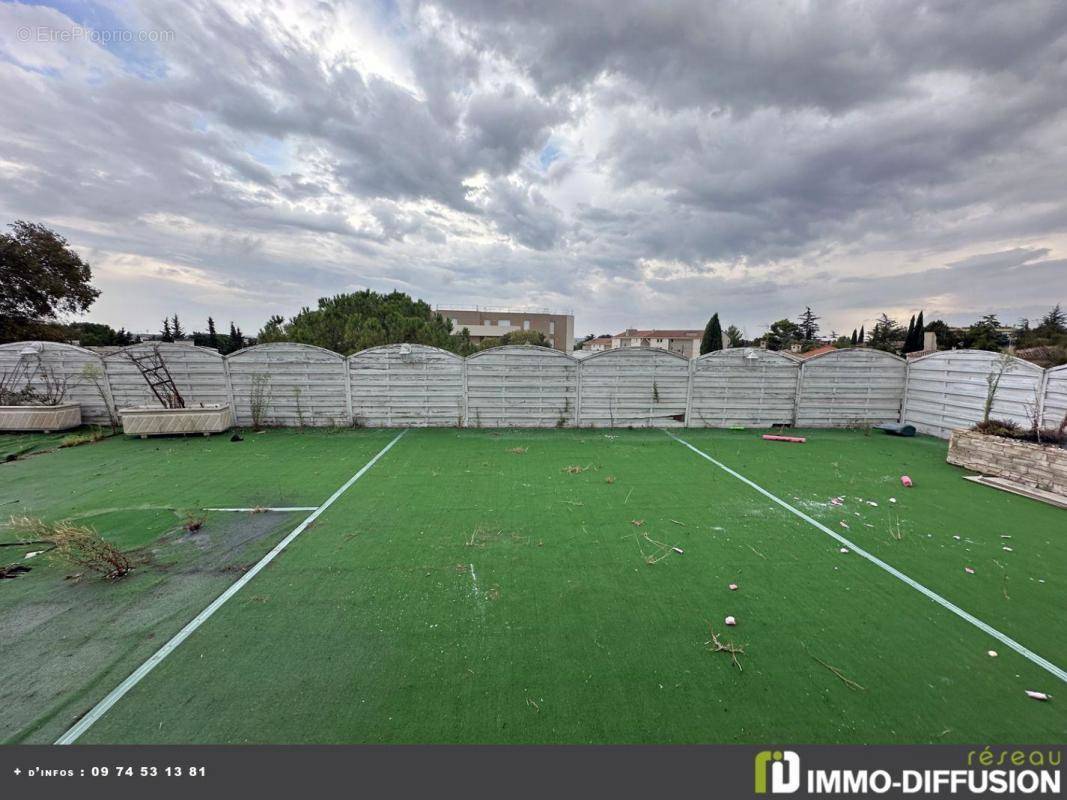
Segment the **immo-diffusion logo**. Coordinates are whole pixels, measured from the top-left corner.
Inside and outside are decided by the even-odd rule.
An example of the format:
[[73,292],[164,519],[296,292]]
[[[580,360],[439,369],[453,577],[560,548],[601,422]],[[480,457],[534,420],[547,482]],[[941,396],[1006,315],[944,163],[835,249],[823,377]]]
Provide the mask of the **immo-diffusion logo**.
[[770,772],[770,792],[775,793],[792,793],[798,791],[801,782],[800,761],[799,755],[793,751],[760,751],[755,757],[755,794],[767,794],[767,777]]

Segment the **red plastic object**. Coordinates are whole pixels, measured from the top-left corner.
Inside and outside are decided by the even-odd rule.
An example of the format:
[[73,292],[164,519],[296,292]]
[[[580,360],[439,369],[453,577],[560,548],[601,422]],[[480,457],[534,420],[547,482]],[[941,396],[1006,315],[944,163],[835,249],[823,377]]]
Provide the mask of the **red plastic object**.
[[778,441],[796,443],[805,443],[807,438],[801,437],[795,437],[772,435],[763,435],[762,439],[770,441]]

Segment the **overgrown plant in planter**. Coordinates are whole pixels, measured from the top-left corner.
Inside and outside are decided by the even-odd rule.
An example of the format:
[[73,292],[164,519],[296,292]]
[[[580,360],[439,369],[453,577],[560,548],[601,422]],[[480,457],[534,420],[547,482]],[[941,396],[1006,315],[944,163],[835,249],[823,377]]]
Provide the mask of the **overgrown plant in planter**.
[[73,428],[81,425],[81,408],[77,403],[65,403],[69,380],[66,376],[58,376],[55,371],[42,363],[39,351],[29,345],[21,354],[13,369],[0,373],[0,431],[41,431],[48,432]]
[[234,425],[233,412],[230,404],[201,404],[193,407],[187,406],[172,377],[158,344],[147,353],[139,355],[127,350],[126,357],[139,371],[149,387],[160,403],[160,407],[152,406],[130,407],[118,410],[124,434],[140,436],[199,433],[205,436],[227,430]]

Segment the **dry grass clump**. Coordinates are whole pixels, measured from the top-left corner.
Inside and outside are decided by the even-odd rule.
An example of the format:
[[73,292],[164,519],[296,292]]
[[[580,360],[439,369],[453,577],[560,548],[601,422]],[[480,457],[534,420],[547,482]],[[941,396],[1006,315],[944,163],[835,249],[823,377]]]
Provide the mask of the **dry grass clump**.
[[515,447],[513,448],[508,448],[507,452],[518,455],[524,454],[528,451],[528,447]]
[[79,446],[87,444],[92,444],[105,438],[102,430],[97,428],[85,433],[69,435],[62,440],[59,445],[60,448],[66,448]]
[[26,540],[48,542],[54,546],[53,553],[73,565],[100,573],[105,579],[114,580],[127,575],[133,567],[130,559],[114,546],[103,539],[94,529],[67,521],[46,524],[41,518],[11,517],[8,525]]

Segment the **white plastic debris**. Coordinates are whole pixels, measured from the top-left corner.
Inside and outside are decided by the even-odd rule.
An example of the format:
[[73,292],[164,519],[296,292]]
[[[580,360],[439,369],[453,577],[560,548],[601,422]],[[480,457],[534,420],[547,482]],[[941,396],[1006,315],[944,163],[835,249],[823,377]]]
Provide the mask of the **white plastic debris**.
[[45,551],[33,551],[28,553],[24,556],[24,559],[31,559]]
[[994,658],[998,656],[998,653],[994,650],[991,650],[987,651],[988,656],[992,657]]
[[849,525],[846,521],[842,520],[840,523],[841,527],[848,529],[849,529]]
[[968,566],[964,568],[965,572],[969,574],[975,574],[975,570]]
[[679,554],[683,554],[685,552],[680,548],[675,546],[671,549],[675,552]]
[[889,497],[889,502],[895,504],[897,501],[895,497],[891,497],[890,499]]
[[1037,700],[1043,701],[1047,701],[1051,700],[1051,696],[1043,692],[1039,692],[1030,690],[1025,690],[1026,695],[1031,698]]
[[962,538],[958,535],[954,535],[953,538],[958,541]]
[[830,503],[834,506],[839,506],[843,505],[843,497],[836,497],[831,499]]
[[1007,546],[1003,546],[1002,549],[1003,550],[1007,552],[1013,552],[1013,548]]
[[735,591],[739,589],[739,586],[735,583],[731,583],[728,587],[730,591]]
[[878,503],[874,501],[867,501],[868,506],[878,507]]
[[841,547],[839,550],[840,553],[848,553],[849,551],[849,549],[845,547]]
[[734,626],[737,624],[734,616],[727,616],[724,620],[725,625],[730,626]]

